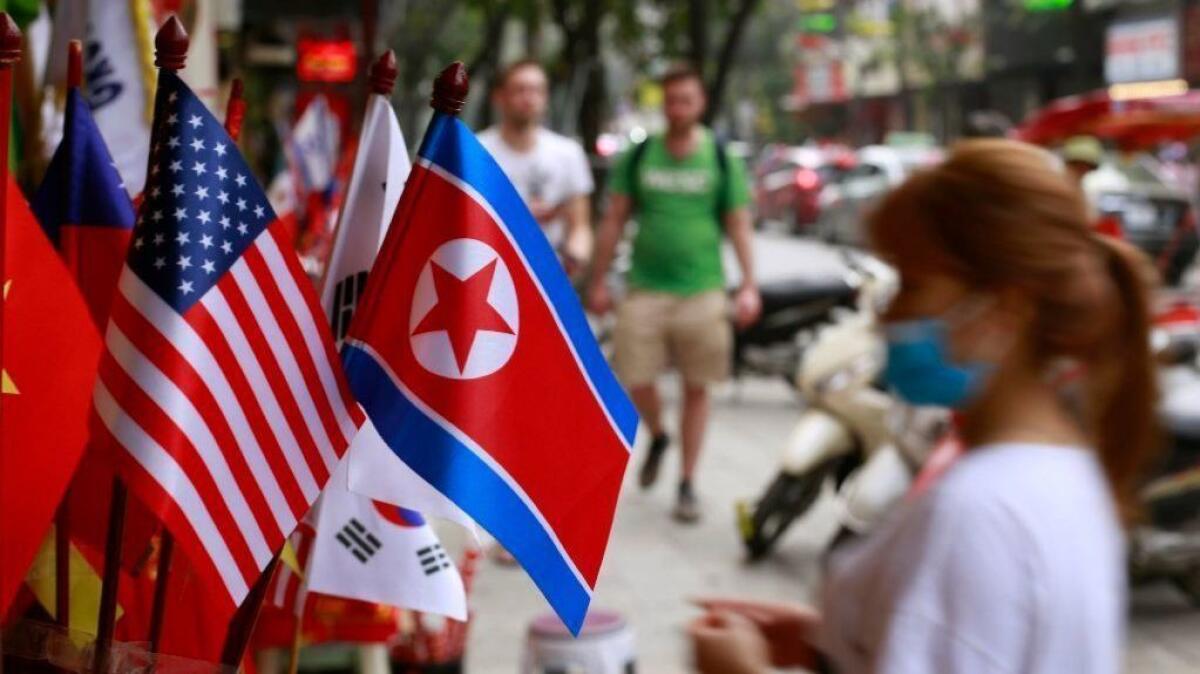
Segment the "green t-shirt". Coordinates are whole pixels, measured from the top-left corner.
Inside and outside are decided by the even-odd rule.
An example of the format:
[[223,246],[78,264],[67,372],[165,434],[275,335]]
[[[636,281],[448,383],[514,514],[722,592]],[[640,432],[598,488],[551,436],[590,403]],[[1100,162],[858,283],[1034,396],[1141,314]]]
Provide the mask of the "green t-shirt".
[[[720,250],[721,234],[724,227],[717,214],[721,175],[713,135],[706,131],[703,139],[690,155],[678,160],[668,152],[663,137],[656,135],[647,139],[636,169],[639,184],[635,194],[629,165],[634,152],[632,148],[619,157],[612,171],[610,187],[612,193],[635,197],[633,219],[639,224],[633,244],[632,263],[628,280],[630,287],[687,295],[724,287]],[[749,193],[745,168],[741,160],[726,154],[725,208],[732,211],[749,203]]]

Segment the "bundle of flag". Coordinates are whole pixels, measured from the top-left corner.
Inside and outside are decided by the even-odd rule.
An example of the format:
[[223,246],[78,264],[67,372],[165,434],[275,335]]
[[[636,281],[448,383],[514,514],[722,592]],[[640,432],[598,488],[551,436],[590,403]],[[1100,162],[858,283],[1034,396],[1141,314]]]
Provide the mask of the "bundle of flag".
[[581,628],[606,548],[619,489],[638,422],[635,411],[606,364],[571,287],[544,235],[501,169],[453,112],[465,96],[465,73],[459,63],[440,76],[433,100],[443,108],[434,116],[342,351],[353,391],[390,449],[497,538],[522,564],[572,632]]

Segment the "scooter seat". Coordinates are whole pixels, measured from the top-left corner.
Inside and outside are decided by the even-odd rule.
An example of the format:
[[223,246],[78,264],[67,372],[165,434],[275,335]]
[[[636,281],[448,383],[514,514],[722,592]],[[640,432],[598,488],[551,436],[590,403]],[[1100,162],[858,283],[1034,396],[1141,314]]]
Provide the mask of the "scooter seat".
[[841,303],[854,297],[856,291],[842,279],[824,279],[820,280],[802,279],[792,279],[785,281],[774,281],[760,286],[760,293],[765,312],[774,308],[803,305],[813,302]]

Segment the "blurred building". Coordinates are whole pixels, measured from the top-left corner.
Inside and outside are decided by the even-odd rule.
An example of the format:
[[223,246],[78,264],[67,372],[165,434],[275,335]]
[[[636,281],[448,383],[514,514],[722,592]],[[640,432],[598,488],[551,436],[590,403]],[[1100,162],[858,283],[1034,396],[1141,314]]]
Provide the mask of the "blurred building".
[[804,14],[795,34],[795,87],[782,103],[804,119],[816,135],[838,137],[857,143],[878,141],[890,130],[921,130],[945,139],[956,137],[966,116],[974,110],[995,109],[1017,122],[1055,98],[1136,82],[1145,92],[1179,89],[1182,81],[1200,85],[1200,0],[850,0],[797,0]]

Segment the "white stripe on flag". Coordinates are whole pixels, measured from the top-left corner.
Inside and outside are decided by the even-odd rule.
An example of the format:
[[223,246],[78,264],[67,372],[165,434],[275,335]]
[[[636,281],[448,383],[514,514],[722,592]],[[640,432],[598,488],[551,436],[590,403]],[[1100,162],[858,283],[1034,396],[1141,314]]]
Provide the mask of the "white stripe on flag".
[[[278,288],[300,329],[311,358],[316,365],[319,379],[341,429],[344,439],[348,444],[358,430],[350,416],[348,409],[349,401],[343,399],[342,393],[336,382],[336,377],[315,320],[328,320],[323,316],[314,316],[288,268],[287,263],[273,238],[268,233],[259,236],[255,244],[278,284]],[[330,464],[331,473],[334,466]]]
[[196,370],[205,373],[204,383],[215,399],[240,448],[280,530],[286,534],[295,527],[297,520],[282,492],[269,466],[238,400],[224,372],[204,341],[187,322],[168,305],[127,266],[120,276],[119,288],[126,300],[181,354],[185,354]]
[[329,470],[336,464],[338,457],[326,432],[312,395],[303,377],[302,371],[276,318],[273,310],[243,257],[231,265],[230,274],[245,300],[282,374],[293,399],[299,408],[303,422]]
[[[242,492],[216,440],[206,422],[184,392],[151,361],[142,354],[119,329],[115,321],[109,321],[105,342],[108,351],[131,379],[156,403],[192,445],[211,476],[221,497],[260,568],[270,561],[272,553]],[[199,371],[200,376],[204,378],[205,372]]]
[[234,603],[239,605],[249,589],[220,533],[193,484],[167,451],[152,438],[120,408],[101,380],[96,383],[93,400],[97,415],[116,439],[173,500],[188,521],[213,563]]
[[[320,491],[295,437],[266,378],[264,371],[248,342],[247,338],[222,293],[219,284],[205,294],[201,302],[221,331],[239,364],[245,370],[246,378],[289,467],[309,504],[316,498]],[[294,529],[296,521],[293,516],[292,524],[284,532]]]

